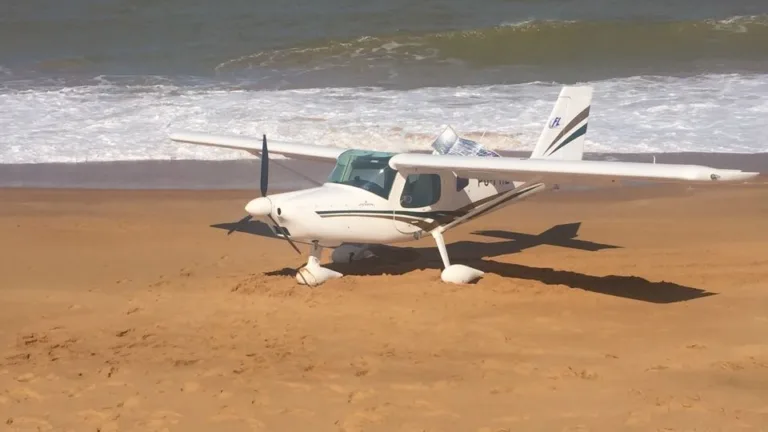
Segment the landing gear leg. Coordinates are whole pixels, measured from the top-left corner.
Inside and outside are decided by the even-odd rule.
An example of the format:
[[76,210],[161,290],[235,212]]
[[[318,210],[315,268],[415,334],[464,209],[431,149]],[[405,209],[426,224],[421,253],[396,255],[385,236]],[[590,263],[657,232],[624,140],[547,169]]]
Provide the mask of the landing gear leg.
[[321,245],[320,247],[318,241],[313,241],[312,244],[310,251],[310,256],[311,258],[315,258],[318,260],[321,258],[323,249]]
[[444,269],[441,274],[441,278],[444,282],[460,284],[470,283],[477,280],[484,274],[482,271],[460,264],[452,264],[451,265],[442,231],[436,230],[431,233],[436,242],[444,267]]
[[451,266],[444,239],[442,233],[437,231],[433,231],[432,235],[436,242],[443,264],[446,269]]
[[318,241],[314,241],[311,248],[307,264],[299,270],[296,276],[297,282],[302,285],[315,286],[319,285],[328,280],[342,277],[343,275],[340,273],[324,267],[320,266],[320,260],[323,248],[319,245]]

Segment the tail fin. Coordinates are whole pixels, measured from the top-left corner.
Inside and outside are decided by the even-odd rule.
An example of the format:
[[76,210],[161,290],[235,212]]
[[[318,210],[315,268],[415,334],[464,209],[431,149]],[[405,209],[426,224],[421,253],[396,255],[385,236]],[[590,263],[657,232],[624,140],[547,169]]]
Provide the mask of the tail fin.
[[588,86],[564,86],[561,91],[555,105],[532,153],[531,158],[542,158],[568,160],[582,160],[584,144],[592,96],[592,88]]

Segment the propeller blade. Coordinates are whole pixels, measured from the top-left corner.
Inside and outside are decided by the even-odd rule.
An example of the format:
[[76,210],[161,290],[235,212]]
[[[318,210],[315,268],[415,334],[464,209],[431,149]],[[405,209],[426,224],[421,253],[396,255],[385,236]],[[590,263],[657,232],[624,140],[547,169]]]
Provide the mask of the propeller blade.
[[297,253],[302,254],[296,245],[285,232],[282,228],[277,222],[271,215],[268,215],[269,218],[281,232],[286,240],[287,240],[292,247]]
[[228,230],[227,235],[229,235],[233,232],[239,229],[241,225],[248,222],[252,219],[252,215],[248,215],[243,218],[234,224],[232,228]]
[[[266,197],[268,188],[268,177],[269,159],[266,134],[263,134],[262,150],[261,155],[261,173],[260,186],[262,197]],[[296,245],[285,232],[276,220],[272,216],[270,213],[268,217],[281,232],[285,238],[297,253],[302,254]]]
[[261,194],[263,197],[267,195],[268,183],[268,174],[269,160],[266,134],[263,135],[263,140],[261,156],[261,175],[260,184]]

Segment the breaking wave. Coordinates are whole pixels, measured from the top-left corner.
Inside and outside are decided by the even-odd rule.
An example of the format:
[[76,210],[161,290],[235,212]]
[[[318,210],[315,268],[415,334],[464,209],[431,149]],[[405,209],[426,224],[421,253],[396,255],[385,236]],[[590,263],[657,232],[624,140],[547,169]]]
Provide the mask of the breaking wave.
[[325,68],[337,66],[358,66],[363,68],[381,62],[404,64],[417,62],[438,63],[461,63],[480,67],[489,66],[614,61],[620,59],[643,61],[654,59],[695,60],[701,58],[716,58],[740,60],[764,60],[768,58],[768,15],[737,16],[722,20],[680,21],[576,21],[532,20],[508,23],[488,28],[419,34],[409,33],[362,37],[346,40],[318,40],[299,46],[263,51],[229,60],[218,65],[216,71],[261,68]]

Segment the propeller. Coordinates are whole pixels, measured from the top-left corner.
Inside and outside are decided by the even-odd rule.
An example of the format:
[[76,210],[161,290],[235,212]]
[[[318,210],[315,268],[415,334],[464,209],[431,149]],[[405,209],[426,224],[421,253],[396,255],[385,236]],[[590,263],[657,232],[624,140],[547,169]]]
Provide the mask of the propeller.
[[[262,197],[266,197],[268,182],[268,155],[266,135],[264,133],[263,138],[261,164],[261,170],[260,189]],[[253,216],[249,214],[235,223],[231,229],[226,233],[229,235],[251,220]],[[272,219],[270,215],[270,219]],[[275,223],[278,227],[277,223]]]
[[262,197],[266,197],[267,193],[269,176],[268,175],[269,162],[266,133],[263,137],[261,157],[261,170],[260,189]]
[[228,235],[235,231],[237,231],[239,227],[248,222],[253,218],[253,214],[257,214],[261,216],[267,216],[282,235],[297,253],[301,254],[300,250],[290,238],[287,232],[271,215],[272,203],[267,197],[269,174],[269,158],[266,135],[264,133],[263,138],[261,156],[261,171],[260,186],[261,198],[257,198],[248,203],[245,210],[251,213],[240,220],[228,231]]
[[[262,197],[266,197],[267,195],[269,174],[268,176],[269,160],[267,142],[266,133],[263,137],[261,157],[261,170],[260,189]],[[290,238],[288,234],[272,216],[270,211],[267,216],[278,229],[279,231],[297,253],[301,254],[301,253],[297,246]]]

